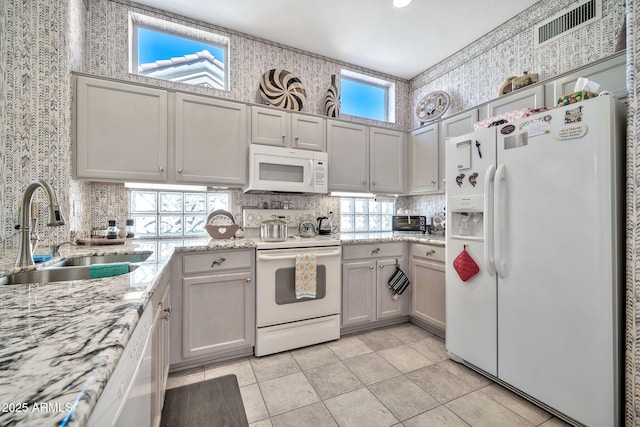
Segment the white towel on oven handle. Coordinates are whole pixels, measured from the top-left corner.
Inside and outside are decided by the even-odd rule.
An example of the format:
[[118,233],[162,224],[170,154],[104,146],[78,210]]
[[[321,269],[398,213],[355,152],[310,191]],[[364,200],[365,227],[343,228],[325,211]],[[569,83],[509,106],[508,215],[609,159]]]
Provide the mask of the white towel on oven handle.
[[297,254],[295,264],[295,283],[296,299],[307,298],[316,298],[317,259],[316,258],[316,254],[310,254],[306,253],[304,254]]

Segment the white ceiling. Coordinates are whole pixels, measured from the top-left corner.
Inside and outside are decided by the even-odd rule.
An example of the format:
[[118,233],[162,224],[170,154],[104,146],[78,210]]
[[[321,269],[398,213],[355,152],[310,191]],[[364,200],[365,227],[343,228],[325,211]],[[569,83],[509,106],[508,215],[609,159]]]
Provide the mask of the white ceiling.
[[409,80],[515,16],[537,2],[532,0],[415,0],[403,9],[393,8],[391,0],[137,0],[137,2],[300,49]]

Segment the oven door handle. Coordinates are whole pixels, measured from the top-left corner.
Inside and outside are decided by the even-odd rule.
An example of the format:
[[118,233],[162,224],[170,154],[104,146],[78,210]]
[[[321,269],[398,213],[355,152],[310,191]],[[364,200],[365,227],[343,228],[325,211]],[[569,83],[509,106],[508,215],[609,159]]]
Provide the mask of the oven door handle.
[[[295,259],[295,255],[274,255],[262,254],[258,254],[257,260],[276,260]],[[339,256],[341,251],[337,250],[337,251],[328,252],[324,253],[315,253],[317,258],[318,257]]]

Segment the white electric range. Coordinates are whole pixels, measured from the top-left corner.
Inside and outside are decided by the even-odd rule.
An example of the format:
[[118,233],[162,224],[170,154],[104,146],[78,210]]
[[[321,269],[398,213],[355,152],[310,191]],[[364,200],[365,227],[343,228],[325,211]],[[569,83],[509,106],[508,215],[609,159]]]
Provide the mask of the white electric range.
[[[261,356],[306,346],[337,339],[340,335],[341,273],[341,251],[340,240],[334,236],[326,235],[305,238],[297,235],[298,221],[307,216],[314,217],[314,212],[309,210],[283,210],[243,209],[243,229],[246,237],[256,240],[256,335],[255,356]],[[296,256],[303,254],[316,254],[316,298],[297,297],[295,288]],[[259,239],[259,226],[262,221],[271,219],[274,214],[288,223],[288,233],[291,237],[281,242],[264,242]]]

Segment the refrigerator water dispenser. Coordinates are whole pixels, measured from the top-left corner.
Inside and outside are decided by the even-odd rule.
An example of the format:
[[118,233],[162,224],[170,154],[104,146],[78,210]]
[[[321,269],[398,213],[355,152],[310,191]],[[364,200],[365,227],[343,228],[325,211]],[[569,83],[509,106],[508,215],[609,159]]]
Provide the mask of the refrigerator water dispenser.
[[448,209],[451,215],[451,221],[449,228],[452,237],[473,238],[482,239],[484,234],[483,213],[483,207],[484,199],[482,195],[471,195],[467,196],[450,197]]

